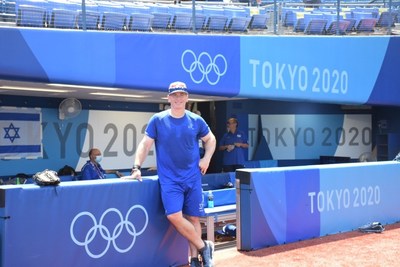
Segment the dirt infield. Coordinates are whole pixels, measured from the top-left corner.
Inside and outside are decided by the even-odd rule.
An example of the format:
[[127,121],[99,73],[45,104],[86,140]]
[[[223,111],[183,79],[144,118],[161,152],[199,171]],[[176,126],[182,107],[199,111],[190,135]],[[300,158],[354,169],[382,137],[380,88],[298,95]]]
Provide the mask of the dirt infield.
[[385,231],[381,233],[363,233],[356,231],[333,235],[282,245],[247,252],[243,251],[239,251],[234,247],[215,250],[215,263],[217,267],[221,266],[238,267],[269,266],[303,266],[307,267],[312,266],[342,266],[355,267],[353,266],[374,267],[378,266],[391,267],[400,266],[400,223],[385,225]]

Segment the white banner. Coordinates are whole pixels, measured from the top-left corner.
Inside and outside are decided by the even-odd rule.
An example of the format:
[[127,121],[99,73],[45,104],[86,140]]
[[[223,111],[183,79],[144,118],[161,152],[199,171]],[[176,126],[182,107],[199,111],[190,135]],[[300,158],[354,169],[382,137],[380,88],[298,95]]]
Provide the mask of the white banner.
[[[295,159],[317,159],[321,156],[341,156],[354,158],[358,159],[361,154],[365,152],[371,152],[372,142],[372,123],[370,114],[343,114],[297,115],[261,115],[262,135],[265,139],[274,160]],[[249,115],[249,138],[250,142],[249,153],[250,158],[257,148],[259,142],[258,137],[259,130],[258,115]]]
[[[145,128],[150,118],[154,113],[138,112],[108,111],[90,110],[89,115],[86,134],[84,138],[84,143],[82,149],[82,154],[76,168],[78,172],[88,159],[88,151],[92,148],[97,148],[101,150],[103,157],[101,164],[104,169],[126,169],[132,167],[137,147],[144,135]],[[156,166],[155,151],[153,146],[142,167],[151,167]]]

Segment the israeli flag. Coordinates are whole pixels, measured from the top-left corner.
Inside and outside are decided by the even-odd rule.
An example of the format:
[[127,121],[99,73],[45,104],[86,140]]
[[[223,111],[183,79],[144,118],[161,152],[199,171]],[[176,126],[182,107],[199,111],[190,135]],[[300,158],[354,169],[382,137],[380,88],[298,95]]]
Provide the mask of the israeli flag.
[[41,117],[41,110],[34,108],[22,108],[0,107],[0,159],[25,158],[33,158],[42,157],[42,140]]

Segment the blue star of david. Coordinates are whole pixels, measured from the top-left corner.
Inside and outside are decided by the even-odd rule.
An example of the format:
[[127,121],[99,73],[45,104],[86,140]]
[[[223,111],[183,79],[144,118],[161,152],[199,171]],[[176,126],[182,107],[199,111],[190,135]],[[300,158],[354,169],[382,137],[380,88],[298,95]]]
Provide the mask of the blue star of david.
[[[14,127],[13,123],[12,123],[8,126],[10,127],[5,127],[3,128],[5,131],[4,139],[8,139],[7,138],[13,143],[16,138],[20,138],[19,133],[18,133],[20,128],[18,127]],[[13,135],[11,134],[14,133]]]

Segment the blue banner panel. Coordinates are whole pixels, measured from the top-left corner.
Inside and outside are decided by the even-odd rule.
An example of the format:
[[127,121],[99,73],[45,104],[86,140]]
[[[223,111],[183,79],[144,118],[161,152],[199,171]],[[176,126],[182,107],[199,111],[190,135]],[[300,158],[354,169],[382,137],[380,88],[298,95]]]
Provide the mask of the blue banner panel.
[[6,58],[0,62],[0,78],[14,78],[56,83],[65,83],[89,85],[110,86],[161,91],[166,91],[170,82],[181,80],[187,83],[191,93],[224,96],[235,96],[239,93],[240,75],[240,59],[238,55],[240,40],[240,36],[204,36],[180,34],[160,34],[82,31],[67,31],[31,29],[0,29],[0,36],[5,35],[4,41],[0,44],[0,48]]
[[286,242],[295,242],[301,240],[313,238],[319,236],[320,222],[320,217],[318,212],[310,213],[310,204],[308,192],[311,192],[319,189],[319,179],[320,177],[318,169],[309,169],[307,170],[294,170],[285,172],[286,184],[286,199],[287,225],[286,229],[287,233],[287,237]]
[[[285,207],[286,205],[286,199],[281,196],[286,196],[285,180],[282,173],[272,172],[265,176],[263,172],[259,173],[255,172],[251,174],[258,178],[251,180],[250,187],[251,194],[250,195],[251,208],[247,211],[241,210],[241,214],[245,214],[251,212],[246,216],[251,219],[250,223],[251,237],[253,248],[258,248],[266,246],[281,244],[280,243],[286,240],[286,228],[287,215]],[[262,205],[259,199],[263,199],[267,205]],[[275,186],[269,186],[273,184]]]
[[18,67],[14,70],[17,75],[25,60],[20,54],[20,52],[28,53],[24,51],[29,49],[45,72],[49,82],[54,83],[66,83],[86,85],[92,85],[113,86],[115,82],[115,35],[107,33],[103,34],[95,31],[51,31],[36,29],[16,29],[19,30],[28,46],[21,51],[16,50],[14,56],[14,60],[19,62]]
[[[400,77],[397,72],[398,67],[400,64],[400,58],[399,51],[400,43],[400,37],[390,38],[390,39],[384,59],[376,82],[373,90],[367,103],[374,104],[398,105],[400,97],[400,90],[398,90],[398,85],[400,82]],[[363,70],[365,66],[360,66],[360,69]]]
[[175,35],[167,34],[144,34],[140,35],[130,34],[116,35],[116,84],[127,87],[140,86],[156,90],[166,91],[169,83],[178,80],[184,81],[188,86],[190,93],[194,93],[225,96],[234,96],[238,94],[240,78],[238,74],[240,65],[237,53],[239,49],[240,40],[238,36],[234,37],[218,36],[203,36],[179,34]]
[[[281,244],[343,232],[350,231],[368,223],[376,221],[386,224],[397,222],[400,218],[399,194],[400,184],[398,177],[400,170],[400,164],[392,161],[384,162],[352,163],[257,169],[245,169],[237,170],[237,176],[240,180],[240,214],[239,231],[241,250],[252,250],[274,245]],[[243,185],[245,189],[250,180],[250,190],[242,190]]]
[[[30,47],[30,42],[25,39],[22,32],[14,28],[10,28],[2,27],[0,33],[1,38],[0,47],[1,54],[0,67],[0,78],[8,78],[17,77],[24,80],[41,81],[48,81],[46,73],[34,52]],[[41,43],[41,49],[45,52],[48,48],[45,43]]]
[[399,176],[399,163],[393,162],[388,162],[384,164],[378,162],[376,163],[360,163],[346,168],[329,169],[321,168],[320,172],[321,178],[321,184],[320,191],[315,191],[314,212],[320,213],[321,219],[321,235],[340,232],[344,229],[355,229],[364,224],[375,221],[379,221],[384,224],[388,223],[392,223],[399,220],[400,208],[398,204],[400,198],[398,193],[400,189]]
[[157,179],[146,179],[142,182],[109,179],[98,181],[62,182],[59,186],[41,187],[34,185],[12,186],[0,186],[1,193],[5,200],[4,215],[7,219],[1,220],[1,267],[22,266],[148,266],[179,266],[188,263],[188,242],[167,222],[159,195],[159,188]]
[[[253,98],[290,99],[337,103],[356,103],[361,104],[366,103],[376,83],[379,72],[382,66],[389,40],[387,37],[378,38],[372,37],[347,37],[311,38],[307,36],[267,36],[263,39],[256,36],[243,36],[241,40],[240,52],[241,62],[241,87],[240,96]],[[260,46],[264,49],[253,49]]]

